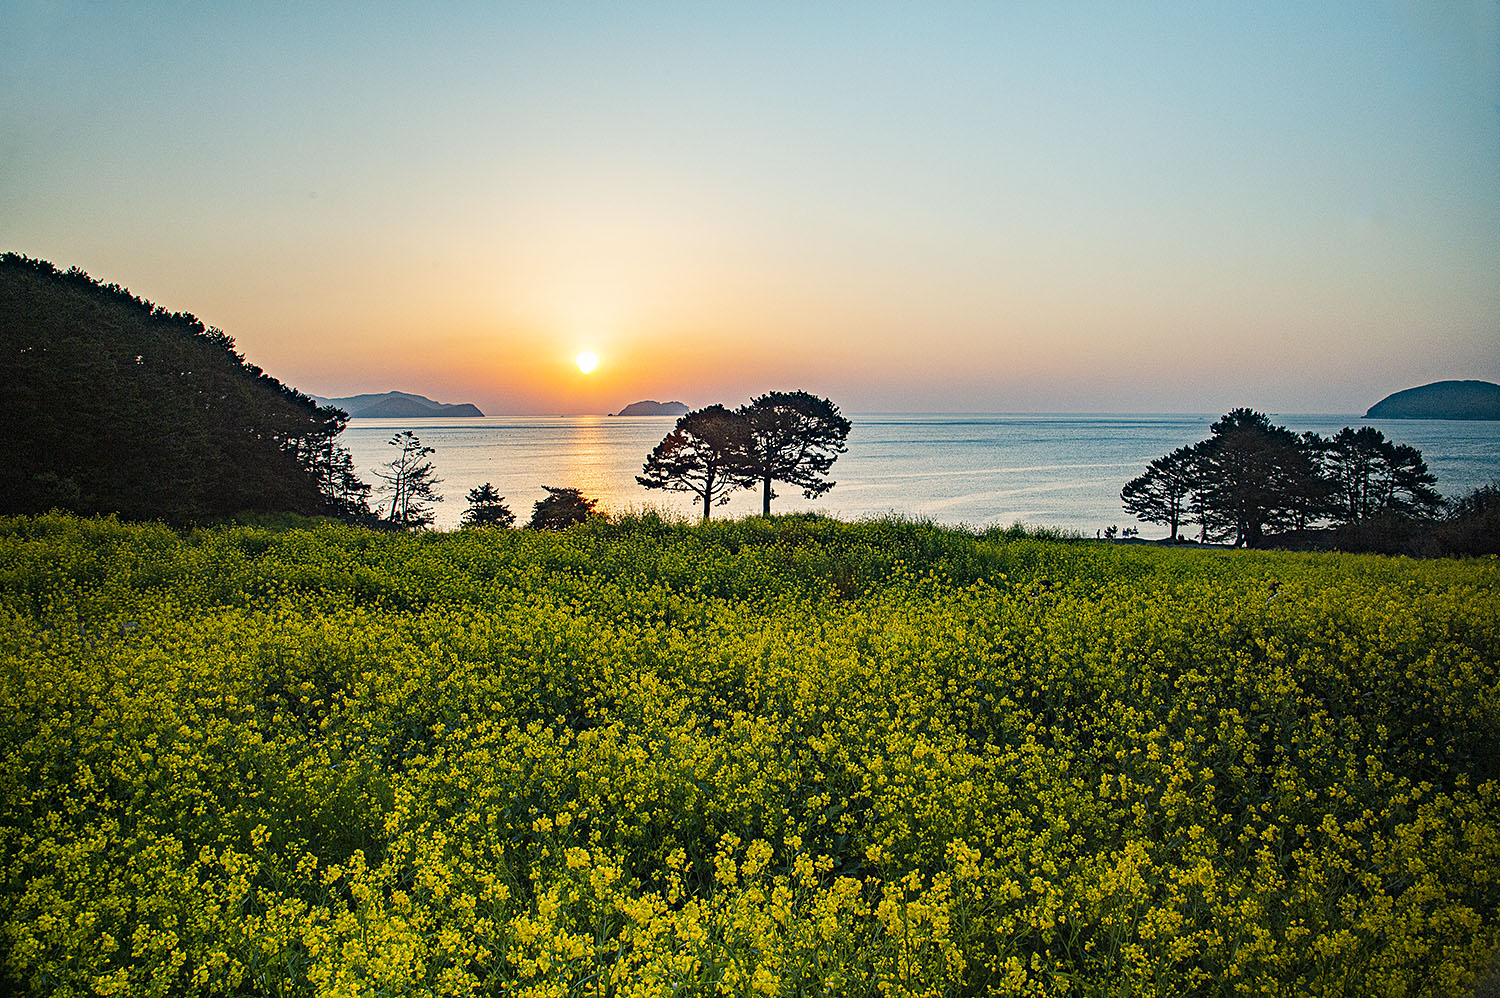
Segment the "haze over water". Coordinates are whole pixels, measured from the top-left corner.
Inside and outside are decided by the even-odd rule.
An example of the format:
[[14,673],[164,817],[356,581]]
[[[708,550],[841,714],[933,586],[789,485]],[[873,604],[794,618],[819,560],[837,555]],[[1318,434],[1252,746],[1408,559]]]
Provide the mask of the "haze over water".
[[[848,519],[892,513],[981,528],[1021,523],[1089,535],[1111,525],[1139,527],[1145,537],[1164,536],[1164,527],[1138,523],[1120,507],[1119,490],[1154,458],[1207,437],[1217,415],[1065,414],[854,414],[847,450],[832,466],[833,490],[817,501],[804,500],[798,491],[780,485],[772,513],[816,511]],[[378,484],[372,471],[395,454],[385,442],[399,430],[412,429],[431,447],[444,501],[435,507],[437,528],[457,527],[469,488],[492,482],[522,523],[546,486],[579,488],[611,513],[656,507],[696,518],[700,509],[692,495],[645,490],[634,481],[648,453],[674,425],[672,418],[574,416],[465,419],[352,419],[341,437],[367,482]],[[1443,495],[1458,495],[1500,476],[1500,422],[1361,420],[1357,415],[1277,414],[1272,420],[1299,433],[1309,430],[1328,436],[1345,426],[1373,425],[1394,441],[1419,447]],[[759,493],[745,490],[714,512],[714,517],[758,514]]]

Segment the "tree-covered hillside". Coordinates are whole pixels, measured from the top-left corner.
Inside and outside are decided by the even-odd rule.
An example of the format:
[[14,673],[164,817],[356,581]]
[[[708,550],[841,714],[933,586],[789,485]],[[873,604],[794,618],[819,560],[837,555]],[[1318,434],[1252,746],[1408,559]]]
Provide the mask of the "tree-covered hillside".
[[1364,416],[1369,419],[1433,419],[1456,420],[1500,420],[1500,385],[1480,380],[1447,380],[1403,390],[1388,396],[1370,408]]
[[183,522],[248,511],[287,511],[311,514],[357,511],[363,497],[345,453],[332,443],[347,418],[270,377],[235,351],[231,338],[188,313],[167,311],[115,285],[100,284],[78,269],[63,271],[46,262],[6,253],[0,260],[0,409],[12,428],[6,474],[0,477],[0,512],[25,513],[54,508]]

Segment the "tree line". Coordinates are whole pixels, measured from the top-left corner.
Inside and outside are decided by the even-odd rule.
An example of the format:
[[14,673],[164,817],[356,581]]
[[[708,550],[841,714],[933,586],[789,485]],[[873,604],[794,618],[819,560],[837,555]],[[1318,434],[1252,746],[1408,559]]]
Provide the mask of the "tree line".
[[[1197,525],[1198,540],[1254,547],[1289,544],[1412,553],[1496,553],[1500,543],[1500,484],[1484,487],[1450,504],[1442,498],[1418,448],[1389,441],[1376,427],[1345,428],[1328,438],[1275,426],[1265,414],[1241,407],[1213,422],[1209,438],[1158,458],[1121,490],[1125,508],[1143,521],[1167,525],[1171,539],[1181,539],[1185,527]],[[759,488],[763,515],[769,515],[774,483],[791,484],[812,499],[834,487],[826,474],[845,447],[850,424],[830,400],[799,391],[767,393],[734,411],[719,403],[685,413],[648,456],[636,481],[644,487],[693,494],[706,520],[739,489]],[[387,512],[382,500],[379,525],[401,529],[430,525],[433,477],[427,449],[407,430],[390,439],[401,453],[377,473],[392,504]],[[596,502],[575,489],[543,486],[548,495],[535,504],[528,529],[561,529],[595,515]],[[514,527],[517,519],[490,482],[469,491],[463,525]]]
[[[369,525],[387,529],[408,530],[428,527],[435,520],[431,504],[444,501],[435,489],[441,482],[429,457],[435,449],[424,445],[412,430],[394,434],[387,444],[397,448],[397,456],[376,470],[375,475],[382,483],[377,490],[382,496],[373,511],[362,496],[362,516]],[[532,517],[526,525],[529,529],[559,530],[597,514],[597,500],[585,496],[576,488],[543,486],[546,496],[534,505]],[[464,527],[513,527],[516,518],[492,483],[486,482],[468,492],[468,507],[460,518]]]
[[[734,411],[719,403],[685,413],[648,456],[636,481],[645,488],[692,493],[702,504],[703,518],[710,518],[712,506],[725,504],[736,490],[759,488],[763,515],[769,516],[774,483],[792,485],[808,498],[820,497],[836,484],[825,475],[845,446],[851,424],[831,401],[803,391],[777,392],[759,396]],[[430,503],[439,501],[431,462],[426,460],[433,448],[422,446],[412,431],[403,431],[389,441],[400,453],[375,473],[384,483],[379,491],[390,497],[390,509],[379,516],[380,523],[402,529],[429,525],[433,520]],[[576,489],[544,486],[547,496],[536,504],[528,528],[559,529],[593,516],[597,503]],[[492,484],[487,482],[468,493],[469,506],[460,520],[466,526],[513,526],[516,518]]]
[[[597,500],[584,495],[578,488],[544,486],[545,496],[534,504],[531,517],[525,525],[526,529],[541,530],[561,530],[599,515]],[[491,483],[486,482],[468,492],[469,507],[460,518],[465,528],[485,527],[509,528],[515,525],[516,518]]]
[[[78,271],[7,252],[0,256],[0,408],[12,421],[7,473],[0,477],[0,515],[56,509],[190,524],[254,511],[326,515],[391,530],[430,526],[437,482],[427,448],[408,430],[391,438],[399,456],[376,472],[381,498],[371,507],[372,488],[358,477],[349,451],[336,442],[349,417],[279,382],[236,352],[232,338],[187,313],[169,311]],[[1341,546],[1382,550],[1494,552],[1500,519],[1500,485],[1485,487],[1446,507],[1417,448],[1389,441],[1375,427],[1345,428],[1330,438],[1291,432],[1251,409],[1235,409],[1214,423],[1208,439],[1159,458],[1121,491],[1125,508],[1141,520],[1166,525],[1173,539],[1195,523],[1200,539],[1256,548],[1322,532]],[[734,409],[718,404],[686,413],[648,456],[636,481],[645,488],[691,493],[701,504],[703,518],[741,489],[758,489],[767,516],[779,482],[816,499],[835,485],[826,474],[845,446],[850,424],[833,403],[803,391],[776,391]],[[588,518],[597,504],[574,489],[548,487],[529,525],[547,529]],[[515,519],[491,484],[471,491],[465,525],[512,525]]]
[[[1196,524],[1199,540],[1255,548],[1287,543],[1324,541],[1345,547],[1420,549],[1417,538],[1435,534],[1450,537],[1492,512],[1489,497],[1496,489],[1480,490],[1452,508],[1440,531],[1438,519],[1448,505],[1434,487],[1436,480],[1416,447],[1391,441],[1376,427],[1344,428],[1328,438],[1309,431],[1298,435],[1251,408],[1235,408],[1212,424],[1209,438],[1151,461],[1144,473],[1125,484],[1120,495],[1125,509],[1142,521],[1167,526],[1170,539],[1181,539],[1184,528]],[[1473,541],[1459,541],[1458,549],[1472,549]]]
[[759,488],[764,516],[769,516],[776,481],[800,489],[805,498],[817,498],[836,484],[824,476],[844,450],[851,424],[831,401],[800,391],[767,393],[732,411],[720,403],[686,413],[648,456],[636,481],[645,488],[691,493],[701,502],[703,519],[710,518],[712,506],[726,504],[736,490]]

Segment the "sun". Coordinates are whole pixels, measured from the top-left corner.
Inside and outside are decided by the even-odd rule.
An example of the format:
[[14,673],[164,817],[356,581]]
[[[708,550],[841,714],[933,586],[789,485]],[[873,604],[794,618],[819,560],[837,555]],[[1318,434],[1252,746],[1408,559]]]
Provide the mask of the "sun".
[[575,362],[580,372],[584,374],[589,374],[597,368],[599,361],[598,354],[592,351],[585,350],[578,353],[575,358]]

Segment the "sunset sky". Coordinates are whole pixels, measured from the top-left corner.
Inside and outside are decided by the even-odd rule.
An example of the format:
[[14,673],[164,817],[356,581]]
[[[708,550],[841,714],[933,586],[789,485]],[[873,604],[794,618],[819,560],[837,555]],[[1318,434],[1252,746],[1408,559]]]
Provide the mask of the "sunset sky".
[[[0,248],[81,269],[226,330],[250,360],[304,391],[335,396],[397,388],[498,413],[604,413],[641,398],[737,403],[765,390],[806,388],[850,410],[1219,412],[1238,404],[1276,412],[1361,412],[1388,392],[1444,377],[1500,380],[1500,3],[1071,4],[535,3],[417,5],[32,3],[0,0]],[[600,359],[587,375],[573,361],[585,349]]]

